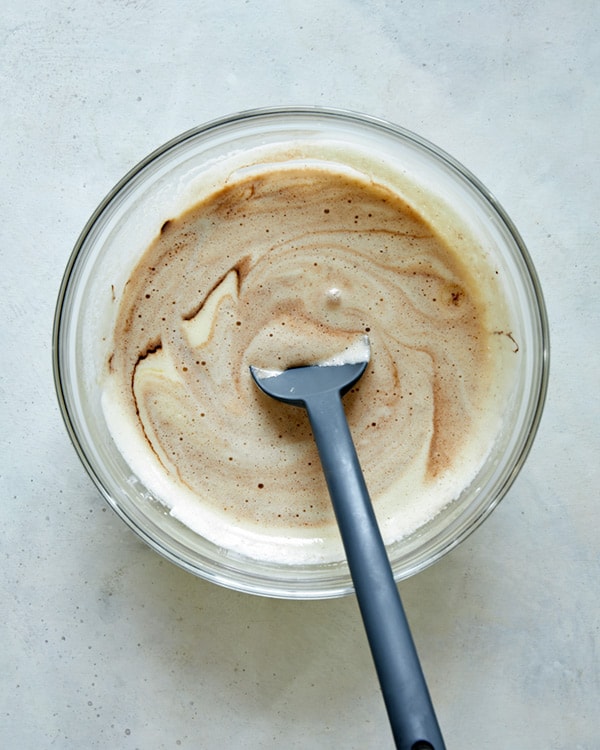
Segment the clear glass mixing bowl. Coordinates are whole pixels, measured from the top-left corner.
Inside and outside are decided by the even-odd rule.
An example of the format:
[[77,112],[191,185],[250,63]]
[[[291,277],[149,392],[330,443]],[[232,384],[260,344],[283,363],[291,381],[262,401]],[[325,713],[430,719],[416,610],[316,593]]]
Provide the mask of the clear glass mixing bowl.
[[527,457],[542,413],[548,377],[548,326],[544,303],[536,273],[523,242],[508,216],[479,181],[451,157],[415,134],[384,121],[355,113],[314,108],[283,108],[239,113],[188,131],[152,153],[125,176],[98,207],[80,235],[66,269],[58,299],[54,329],[54,370],[57,393],[65,423],[83,464],[105,499],[124,521],[157,552],[196,575],[234,589],[269,596],[299,599],[336,597],[353,591],[345,562],[322,565],[276,565],[251,559],[213,544],[177,521],[134,475],[115,446],[106,425],[101,404],[101,377],[110,345],[114,290],[122,287],[141,252],[168,218],[194,194],[194,188],[226,157],[281,142],[330,140],[365,149],[380,163],[409,175],[451,206],[458,216],[473,226],[506,280],[505,293],[515,319],[512,334],[519,343],[519,358],[506,407],[504,426],[487,461],[462,495],[417,532],[387,548],[397,581],[429,566],[462,541],[490,514],[510,487]]

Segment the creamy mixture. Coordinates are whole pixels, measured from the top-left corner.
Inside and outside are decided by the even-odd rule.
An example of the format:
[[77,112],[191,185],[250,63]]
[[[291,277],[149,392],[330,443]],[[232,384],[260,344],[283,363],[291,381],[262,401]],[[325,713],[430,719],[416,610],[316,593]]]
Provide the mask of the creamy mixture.
[[216,190],[190,209],[166,222],[131,274],[120,298],[112,352],[108,360],[103,403],[108,424],[119,448],[140,480],[187,526],[217,544],[262,559],[278,562],[318,562],[339,559],[344,555],[305,411],[265,397],[251,380],[249,365],[272,370],[327,360],[367,333],[372,355],[366,372],[344,401],[354,439],[386,543],[404,537],[438,514],[473,478],[488,454],[499,426],[502,409],[502,374],[512,354],[512,342],[498,333],[507,328],[500,293],[494,299],[495,269],[480,265],[475,269],[445,236],[390,188],[352,173],[308,162],[247,175]]

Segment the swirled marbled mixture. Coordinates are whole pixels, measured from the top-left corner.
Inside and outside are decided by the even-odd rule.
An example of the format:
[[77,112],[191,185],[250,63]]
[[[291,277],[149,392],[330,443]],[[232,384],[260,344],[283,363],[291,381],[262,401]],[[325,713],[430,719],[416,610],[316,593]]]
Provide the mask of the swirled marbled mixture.
[[328,358],[367,332],[371,343],[371,361],[365,374],[344,401],[354,439],[386,540],[397,539],[419,527],[453,499],[478,470],[493,441],[499,414],[499,393],[494,377],[504,355],[488,300],[482,297],[477,277],[444,238],[389,188],[353,175],[308,165],[250,175],[222,188],[179,216],[167,221],[130,276],[121,297],[107,379],[107,411],[114,435],[122,422],[137,435],[138,445],[122,448],[139,456],[134,468],[144,482],[144,462],[161,481],[156,494],[191,528],[219,544],[237,545],[244,553],[244,530],[256,541],[252,554],[274,560],[335,559],[341,555],[333,514],[305,412],[263,396],[250,379],[249,364],[275,370]]

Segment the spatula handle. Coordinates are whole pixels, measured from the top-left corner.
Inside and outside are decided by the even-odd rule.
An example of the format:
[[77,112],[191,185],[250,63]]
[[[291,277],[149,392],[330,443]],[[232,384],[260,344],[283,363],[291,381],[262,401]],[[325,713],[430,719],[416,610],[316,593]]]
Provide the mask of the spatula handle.
[[352,439],[339,393],[330,391],[312,397],[305,402],[346,553],[349,567],[394,737],[398,750],[446,750],[401,601]]

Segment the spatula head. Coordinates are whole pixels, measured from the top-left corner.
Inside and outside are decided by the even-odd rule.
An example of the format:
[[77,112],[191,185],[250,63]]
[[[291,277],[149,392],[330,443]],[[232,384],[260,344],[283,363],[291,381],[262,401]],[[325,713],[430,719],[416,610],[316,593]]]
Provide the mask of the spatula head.
[[258,387],[268,395],[286,403],[302,405],[313,396],[333,391],[343,395],[356,383],[363,374],[369,361],[370,350],[368,337],[363,337],[360,347],[354,347],[323,363],[291,368],[284,371],[263,369],[251,366],[251,373]]

